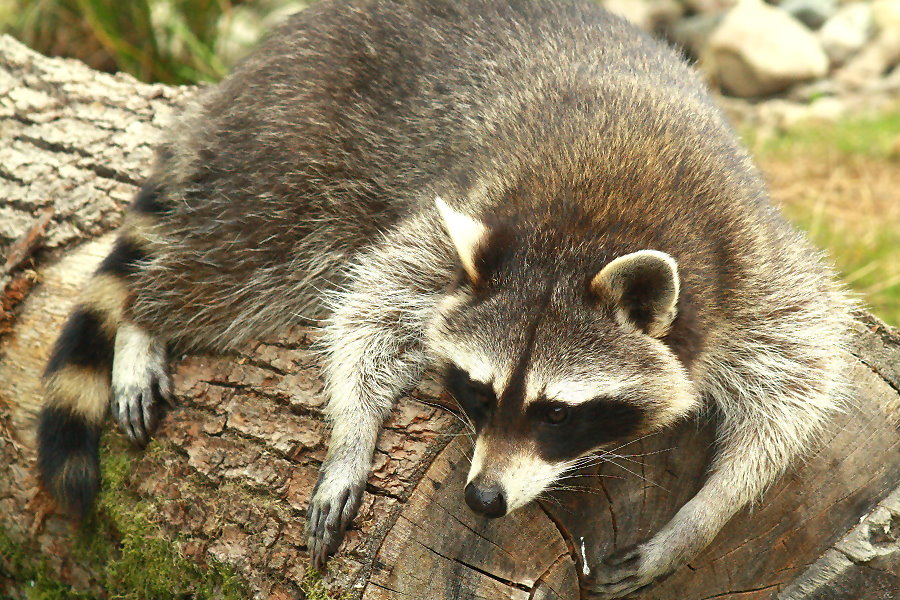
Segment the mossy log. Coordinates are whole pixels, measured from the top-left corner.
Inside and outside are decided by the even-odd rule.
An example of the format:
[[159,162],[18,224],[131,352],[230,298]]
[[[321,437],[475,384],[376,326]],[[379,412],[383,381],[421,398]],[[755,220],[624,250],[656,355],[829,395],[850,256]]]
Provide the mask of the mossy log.
[[[53,339],[84,280],[110,246],[111,232],[151,161],[152,147],[164,122],[187,101],[190,89],[140,84],[127,77],[97,73],[75,62],[41,57],[7,37],[0,37],[0,238],[2,309],[0,336],[0,597],[37,597],[202,598],[361,598],[369,600],[578,599],[580,575],[604,555],[650,536],[701,484],[712,446],[714,422],[700,420],[622,447],[623,458],[603,464],[566,490],[494,522],[475,517],[461,498],[470,441],[448,399],[430,377],[399,403],[381,437],[363,506],[341,551],[321,579],[309,573],[303,530],[306,504],[324,454],[327,432],[315,355],[308,346],[316,331],[299,327],[278,339],[259,341],[230,356],[179,356],[174,365],[178,401],[147,451],[135,451],[113,430],[103,438],[104,487],[96,516],[78,526],[58,514],[35,480],[33,422],[40,403],[39,375]],[[900,587],[900,461],[898,457],[900,414],[900,335],[873,319],[861,314],[851,360],[856,403],[834,423],[815,453],[789,473],[752,512],[740,513],[699,557],[640,597],[658,599],[893,598]]]

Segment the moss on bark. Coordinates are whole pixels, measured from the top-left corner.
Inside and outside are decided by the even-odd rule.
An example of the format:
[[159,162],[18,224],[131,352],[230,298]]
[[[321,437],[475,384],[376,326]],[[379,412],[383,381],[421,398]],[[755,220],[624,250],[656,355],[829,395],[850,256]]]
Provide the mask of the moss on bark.
[[[178,544],[161,537],[159,526],[153,522],[153,504],[136,496],[128,487],[134,455],[121,436],[109,434],[104,437],[102,452],[103,484],[95,513],[75,531],[70,551],[77,562],[93,574],[96,586],[106,593],[77,591],[60,581],[31,541],[0,528],[0,598],[8,593],[11,597],[32,600],[54,600],[115,598],[119,600],[161,600],[173,598],[240,600],[248,596],[245,584],[228,566],[213,560],[202,566],[183,555]],[[151,453],[166,452],[159,444],[153,442],[147,451]]]

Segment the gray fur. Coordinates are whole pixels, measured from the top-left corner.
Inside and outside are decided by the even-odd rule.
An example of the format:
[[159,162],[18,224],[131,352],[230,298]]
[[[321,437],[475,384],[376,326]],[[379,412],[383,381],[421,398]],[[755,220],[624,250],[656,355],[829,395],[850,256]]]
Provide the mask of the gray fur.
[[[760,177],[695,74],[671,50],[588,1],[358,0],[318,3],[290,21],[222,83],[204,93],[163,145],[149,184],[160,189],[152,223],[134,227],[150,257],[128,281],[134,295],[128,318],[155,337],[185,348],[227,349],[249,338],[274,333],[303,317],[325,317],[324,364],[334,435],[310,508],[310,550],[317,565],[335,550],[359,505],[378,431],[398,395],[415,384],[428,363],[459,366],[496,392],[496,405],[481,429],[471,478],[489,471],[497,477],[540,468],[542,485],[578,462],[541,459],[524,415],[552,389],[588,397],[615,388],[636,409],[642,432],[667,425],[703,402],[720,416],[719,450],[706,485],[662,531],[627,557],[591,571],[596,597],[618,598],[683,564],[712,539],[732,514],[753,500],[801,454],[838,405],[848,303],[811,247],[770,205]],[[675,258],[678,276],[650,333],[621,318],[622,299],[591,288],[591,280],[615,258],[649,248]],[[491,232],[472,252],[492,252],[481,281],[461,277],[457,252],[433,201],[438,196]],[[516,506],[542,490],[522,487]]]

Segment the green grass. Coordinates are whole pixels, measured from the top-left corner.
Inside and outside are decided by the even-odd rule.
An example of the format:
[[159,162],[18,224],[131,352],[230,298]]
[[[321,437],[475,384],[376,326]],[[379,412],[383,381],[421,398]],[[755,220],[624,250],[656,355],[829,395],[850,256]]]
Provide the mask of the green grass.
[[900,326],[900,257],[900,224],[894,223],[871,227],[869,231],[859,234],[836,222],[825,217],[813,207],[785,207],[785,213],[797,226],[806,231],[815,245],[826,251],[848,287],[859,296],[866,308],[883,320],[896,327]]
[[5,29],[30,47],[45,54],[78,58],[95,68],[110,71],[119,70],[127,72],[144,81],[185,84],[220,79],[228,70],[214,51],[221,17],[228,15],[238,0],[15,0],[16,12],[6,15]]
[[858,116],[831,124],[804,124],[764,139],[751,132],[745,136],[772,184],[773,196],[780,201],[787,217],[808,233],[813,242],[828,253],[843,279],[873,313],[894,326],[900,326],[900,107],[883,113]]
[[850,156],[862,156],[881,159],[897,160],[900,150],[896,147],[900,140],[900,108],[877,114],[864,114],[847,118],[833,123],[802,123],[786,131],[780,131],[764,137],[754,130],[746,130],[744,138],[756,154],[766,156],[787,158],[799,154],[820,154],[824,152],[834,151]]
[[[115,600],[162,600],[188,598],[192,600],[242,600],[248,596],[245,586],[239,577],[226,565],[211,560],[204,567],[183,556],[175,546],[161,536],[153,518],[155,513],[149,502],[137,498],[127,488],[134,456],[121,436],[107,435],[104,439],[102,467],[104,478],[95,516],[80,527],[69,550],[76,561],[98,577],[99,585]],[[12,580],[29,600],[91,600],[94,596],[75,591],[59,580],[28,538],[16,539],[11,533],[0,530],[0,580]],[[162,452],[155,442],[147,451]]]
[[231,65],[288,13],[304,8],[309,0],[0,0],[0,32],[10,33],[33,49],[46,55],[76,58],[99,70],[128,72],[142,81],[175,84],[189,84],[219,80],[227,73]]

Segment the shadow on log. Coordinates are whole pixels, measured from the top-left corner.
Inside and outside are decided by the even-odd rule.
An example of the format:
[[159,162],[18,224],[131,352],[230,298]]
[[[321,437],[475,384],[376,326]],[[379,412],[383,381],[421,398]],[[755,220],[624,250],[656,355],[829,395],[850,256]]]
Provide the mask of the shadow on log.
[[[40,563],[40,577],[100,597],[218,597],[226,595],[227,580],[206,583],[207,596],[191,581],[152,581],[151,572],[132,587],[112,589],[125,579],[112,567],[125,555],[143,557],[123,523],[139,521],[139,545],[168,549],[170,563],[224,569],[242,595],[272,599],[313,597],[327,589],[333,598],[453,600],[576,600],[579,596],[578,574],[616,548],[628,547],[650,536],[700,487],[711,450],[713,422],[696,422],[622,446],[618,458],[568,484],[574,487],[496,521],[481,519],[467,509],[462,496],[470,439],[446,396],[430,378],[399,403],[381,437],[363,506],[346,542],[320,582],[309,576],[303,530],[305,509],[325,448],[321,387],[310,342],[316,333],[299,328],[226,357],[188,356],[176,361],[177,407],[168,414],[155,440],[144,454],[129,450],[118,433],[108,433],[104,443],[105,486],[98,516],[78,529],[55,513],[35,481],[33,421],[41,400],[38,378],[52,342],[79,288],[111,245],[110,232],[148,164],[153,140],[166,116],[183,104],[189,92],[96,73],[77,63],[40,57],[7,37],[0,39],[0,259],[16,251],[15,263],[0,274],[6,294],[24,277],[40,284],[15,288],[24,302],[3,304],[12,325],[0,342],[0,597],[25,598]],[[900,434],[900,336],[874,319],[861,314],[851,364],[856,401],[822,438],[818,450],[789,473],[752,512],[740,513],[698,558],[639,597],[657,599],[894,598],[900,586]],[[83,547],[85,538],[100,538],[113,550],[100,561]],[[188,586],[161,594],[154,585]],[[29,259],[21,248],[38,249]]]

